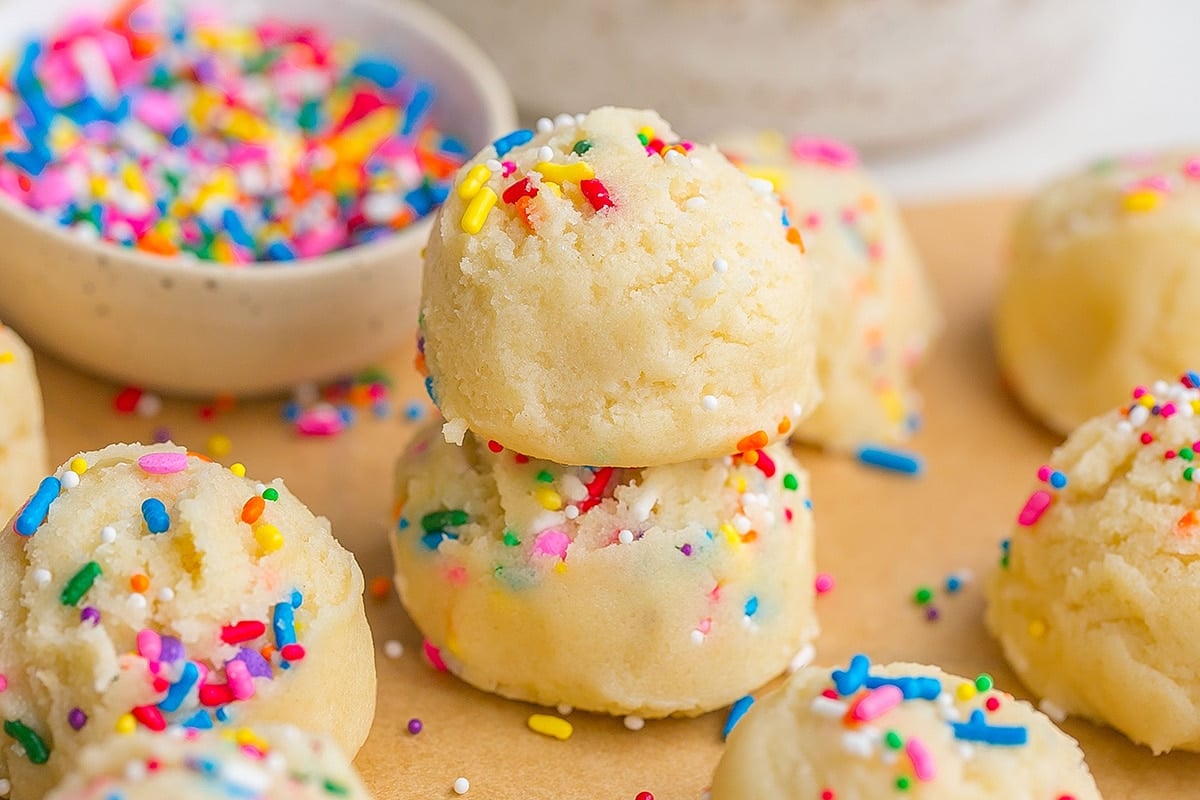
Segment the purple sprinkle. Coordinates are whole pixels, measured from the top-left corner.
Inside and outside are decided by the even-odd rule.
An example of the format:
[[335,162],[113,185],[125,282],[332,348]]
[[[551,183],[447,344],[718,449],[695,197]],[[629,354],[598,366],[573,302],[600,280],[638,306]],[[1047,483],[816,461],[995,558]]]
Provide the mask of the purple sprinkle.
[[932,606],[928,606],[925,611],[926,619],[931,622],[936,621],[940,618],[940,613],[936,607]]
[[248,673],[253,677],[259,677],[272,678],[272,670],[268,661],[258,652],[251,648],[241,648],[238,654],[232,660],[241,661],[247,668]]
[[681,552],[684,556],[689,556],[692,554],[693,550],[692,546],[689,544],[685,544],[680,548]]
[[415,735],[421,732],[423,728],[423,724],[419,718],[411,718],[407,724],[407,728],[410,734]]
[[68,723],[74,731],[78,731],[84,727],[88,719],[87,714],[77,707],[70,710],[67,716]]
[[90,622],[94,625],[98,625],[100,621],[101,617],[100,611],[96,608],[91,606],[85,606],[80,613],[80,618],[81,622]]
[[171,435],[170,430],[164,427],[159,427],[153,433],[153,439],[155,443],[165,443],[171,440]]
[[183,659],[186,655],[184,647],[179,639],[171,636],[163,636],[161,639],[161,646],[160,661],[168,663],[174,663]]

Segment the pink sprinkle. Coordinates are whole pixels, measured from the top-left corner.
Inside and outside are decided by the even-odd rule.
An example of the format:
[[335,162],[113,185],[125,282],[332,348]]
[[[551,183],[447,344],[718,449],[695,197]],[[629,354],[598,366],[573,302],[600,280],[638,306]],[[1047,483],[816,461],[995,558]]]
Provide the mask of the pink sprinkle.
[[556,556],[564,560],[571,540],[565,533],[556,529],[550,529],[538,534],[535,538],[533,548],[535,553],[542,555]]
[[1033,493],[1029,498],[1018,516],[1018,524],[1027,527],[1031,527],[1038,521],[1051,504],[1053,497],[1048,491],[1040,490]]
[[296,430],[301,434],[307,436],[331,436],[340,433],[345,427],[344,421],[337,409],[332,406],[322,404],[306,410],[298,417],[295,423]]
[[149,474],[162,475],[178,473],[187,469],[187,457],[186,453],[170,452],[156,452],[143,455],[138,460],[138,466],[145,472]]
[[435,669],[440,672],[447,672],[448,668],[443,660],[439,649],[426,638],[423,643],[423,650],[426,657]]
[[136,636],[136,643],[139,654],[148,661],[155,662],[159,660],[161,656],[162,646],[161,636],[153,630],[147,629],[141,629]]
[[835,586],[835,581],[832,575],[828,573],[820,573],[816,576],[815,583],[815,589],[818,595],[825,594],[833,590]]
[[1037,475],[1038,480],[1044,482],[1048,481],[1051,474],[1051,469],[1049,465],[1044,465],[1038,468]]
[[0,674],[0,694],[7,690],[8,681],[5,675]]
[[1183,173],[1187,178],[1196,179],[1200,178],[1200,158],[1192,158],[1185,162],[1182,168]]
[[1154,439],[1153,435],[1147,432],[1143,432],[1139,438],[1140,442],[1144,445],[1148,445],[1152,443]]
[[508,177],[516,171],[517,167],[516,163],[510,160],[502,162],[502,177]]
[[820,228],[822,221],[821,215],[816,212],[809,212],[804,218],[803,222],[806,227],[811,230],[815,230]]
[[900,704],[904,698],[903,691],[895,685],[885,684],[869,691],[868,693],[856,702],[851,710],[852,719],[865,722],[875,720]]
[[706,618],[701,620],[697,627],[697,629],[703,634],[707,635],[711,630],[712,621],[711,618]]
[[854,149],[849,145],[833,139],[796,136],[791,143],[791,148],[793,156],[801,161],[809,161],[833,167],[848,168],[856,166],[858,162],[858,156]]
[[1173,403],[1168,402],[1160,408],[1160,416],[1165,419],[1169,418],[1175,414],[1177,410]]
[[1148,189],[1164,193],[1169,193],[1171,189],[1168,177],[1163,175],[1148,176],[1137,181],[1134,186],[1138,188]]
[[134,104],[134,114],[139,120],[152,129],[164,135],[172,133],[182,122],[182,114],[180,108],[171,94],[165,91],[157,90],[146,90],[141,92]]
[[242,660],[232,660],[226,663],[226,676],[228,684],[233,693],[234,699],[243,700],[253,697],[255,693],[255,687],[253,678],[250,674],[248,668]]
[[905,750],[912,764],[916,777],[923,782],[932,781],[936,776],[936,767],[933,757],[920,740],[915,738],[909,738],[906,743]]
[[1133,399],[1139,399],[1147,393],[1145,387],[1138,385],[1140,386],[1135,387],[1132,394]]

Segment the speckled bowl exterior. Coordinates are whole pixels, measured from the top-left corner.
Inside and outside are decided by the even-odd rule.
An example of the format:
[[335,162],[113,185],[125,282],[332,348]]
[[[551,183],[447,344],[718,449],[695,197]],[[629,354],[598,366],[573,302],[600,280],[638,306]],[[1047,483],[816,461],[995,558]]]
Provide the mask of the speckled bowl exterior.
[[[241,395],[276,393],[302,382],[330,378],[367,366],[415,332],[422,254],[432,221],[432,215],[383,240],[286,266],[228,267],[149,255],[112,244],[84,240],[4,196],[0,198],[0,316],[40,347],[77,366],[113,380],[173,394],[204,396],[226,392]],[[427,8],[401,0],[344,0],[335,4],[317,0],[259,0],[254,13],[316,23],[335,35],[396,58],[414,73],[430,77],[438,92],[438,125],[461,136],[473,152],[516,126],[510,93],[494,67],[466,36]],[[13,0],[0,6],[0,53],[74,12],[115,5],[101,0]],[[212,2],[235,19],[245,17],[245,5],[238,0]]]

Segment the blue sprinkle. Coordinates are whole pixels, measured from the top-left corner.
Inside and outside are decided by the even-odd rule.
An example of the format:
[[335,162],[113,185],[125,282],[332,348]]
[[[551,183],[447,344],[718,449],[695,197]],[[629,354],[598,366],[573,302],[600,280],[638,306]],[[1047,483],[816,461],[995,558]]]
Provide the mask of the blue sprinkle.
[[295,252],[283,242],[278,241],[273,243],[266,248],[265,254],[269,260],[278,262],[283,261],[291,261],[296,259]]
[[61,483],[56,477],[50,476],[43,479],[35,492],[17,518],[14,524],[14,529],[20,536],[28,536],[33,535],[45,520],[52,502],[58,497],[61,490]]
[[493,144],[498,158],[505,156],[508,152],[514,148],[525,144],[532,140],[534,136],[534,131],[527,129],[518,129],[497,140]]
[[391,404],[385,400],[380,399],[373,403],[371,407],[372,415],[377,419],[386,419],[391,416],[392,409]]
[[872,689],[887,685],[895,686],[900,689],[905,699],[922,699],[931,701],[936,700],[942,691],[942,685],[939,679],[925,676],[892,678],[868,675],[862,684],[867,688]]
[[170,518],[162,501],[156,498],[149,498],[141,504],[141,511],[148,529],[150,533],[159,534],[167,531],[170,525]]
[[298,419],[301,411],[300,404],[294,401],[291,401],[284,405],[282,412],[282,416],[286,421],[293,422]]
[[407,517],[401,517],[398,524],[398,530],[405,530],[410,527],[410,523]]
[[280,662],[280,668],[283,670],[289,670],[292,666],[292,662],[284,660]]
[[301,607],[303,600],[303,594],[297,589],[293,589],[290,599],[291,606],[295,609],[297,609]]
[[1200,374],[1194,371],[1188,371],[1186,374],[1188,381],[1193,388],[1200,388]]
[[62,110],[63,115],[74,122],[78,126],[83,127],[104,118],[104,109],[94,97],[88,96]]
[[746,695],[734,702],[730,709],[729,713],[722,730],[722,739],[725,740],[748,711],[755,701],[752,696]]
[[440,205],[447,199],[452,185],[452,181],[437,181],[431,183],[427,188],[428,194],[435,205]]
[[434,87],[428,83],[422,82],[417,86],[405,111],[405,118],[400,132],[402,136],[411,135],[423,121],[434,101],[436,94]]
[[168,138],[169,143],[175,147],[181,147],[187,144],[191,138],[191,132],[186,126],[180,125],[172,131]]
[[813,508],[813,504],[811,498],[805,498],[804,505],[805,509],[811,511]]
[[170,686],[165,697],[158,705],[160,709],[168,713],[177,711],[199,678],[199,672],[195,663],[189,661],[185,665],[178,681]]
[[204,729],[210,729],[214,727],[212,719],[207,710],[200,709],[181,723],[183,727],[187,728]]
[[955,737],[959,740],[984,743],[999,746],[1018,746],[1026,744],[1028,739],[1027,729],[1023,726],[1005,726],[989,725],[986,721],[982,710],[977,709],[971,713],[968,722],[951,722]]
[[962,584],[960,577],[952,576],[948,577],[945,584],[945,588],[947,592],[952,594],[957,592],[961,588]]
[[857,692],[864,684],[868,676],[870,661],[868,657],[863,654],[856,654],[851,660],[847,670],[834,670],[831,675],[839,695],[844,696]]
[[442,530],[436,530],[425,534],[421,537],[421,541],[424,546],[431,550],[437,550],[441,543],[447,539],[455,540],[458,538],[457,534],[450,533]]
[[338,408],[339,416],[345,426],[351,426],[355,421],[356,417],[353,408],[348,405],[343,405]]
[[275,605],[273,610],[272,625],[277,649],[281,650],[285,646],[297,642],[294,626],[294,610],[291,602],[280,602]]
[[39,176],[47,165],[49,159],[33,150],[23,151],[7,150],[4,155],[7,160],[27,174],[34,177]]
[[228,723],[232,717],[232,713],[229,711],[227,706],[222,706],[217,709],[215,713],[217,720],[223,723]]
[[234,242],[244,247],[253,248],[256,244],[255,240],[249,233],[245,227],[242,220],[233,208],[226,208],[222,215],[222,225]]
[[431,401],[436,407],[437,403],[436,394],[434,388],[434,382],[432,376],[427,376],[425,379],[425,387],[428,395]]
[[440,142],[439,148],[444,154],[465,155],[471,155],[473,152],[464,141],[454,136],[446,135]]
[[750,617],[754,616],[758,612],[759,602],[757,596],[752,596],[745,602],[744,611],[745,616]]
[[425,409],[422,403],[414,401],[406,404],[403,414],[406,420],[412,422],[421,420],[425,415]]
[[781,216],[781,220],[783,227],[790,227],[790,223],[788,213],[786,209],[784,209]]
[[418,216],[424,216],[430,213],[435,205],[424,187],[420,187],[405,194],[404,198],[405,202],[413,211]]
[[370,82],[384,89],[394,88],[399,81],[402,73],[395,63],[382,59],[363,57],[351,68],[351,74]]
[[865,465],[877,467],[887,470],[915,476],[920,474],[922,470],[922,463],[919,457],[913,454],[902,451],[873,446],[867,446],[860,449],[858,453],[858,460]]
[[220,767],[219,763],[214,759],[204,757],[200,756],[190,760],[189,765],[199,772],[206,775],[215,775],[219,773]]
[[1059,471],[1053,471],[1049,478],[1049,484],[1056,489],[1062,489],[1067,485],[1068,481],[1067,476],[1063,473]]

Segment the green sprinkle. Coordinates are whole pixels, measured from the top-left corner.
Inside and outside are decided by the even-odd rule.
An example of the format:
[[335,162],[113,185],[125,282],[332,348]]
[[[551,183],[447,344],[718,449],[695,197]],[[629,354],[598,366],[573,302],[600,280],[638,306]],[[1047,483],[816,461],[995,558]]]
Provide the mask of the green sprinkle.
[[428,513],[422,517],[421,522],[422,528],[427,532],[441,530],[450,527],[466,524],[470,518],[465,510],[456,509],[454,510],[446,510]]
[[917,589],[914,594],[914,601],[919,605],[926,605],[933,599],[933,592],[929,587],[922,586]]
[[799,486],[799,482],[795,474],[791,473],[787,473],[783,479],[783,484],[784,488],[795,492]]
[[903,744],[903,740],[900,734],[894,730],[889,730],[885,735],[884,740],[887,747],[894,750],[898,750],[902,748]]
[[73,577],[66,583],[60,593],[60,600],[63,605],[75,606],[90,589],[97,578],[101,576],[102,570],[99,564],[95,561],[90,561],[77,571]]
[[536,479],[537,481],[545,483],[553,483],[554,479],[552,474],[547,470],[542,470],[537,474]]
[[519,545],[520,541],[515,532],[511,530],[506,530],[503,537],[503,542],[506,546],[511,547]]
[[1195,467],[1189,467],[1184,470],[1182,475],[1185,481],[1192,481]]
[[911,785],[911,779],[907,776],[899,776],[896,780],[896,788],[901,791],[907,791]]
[[1190,448],[1185,447],[1178,452],[1178,456],[1182,459],[1188,461],[1192,461],[1194,458],[1194,451]]
[[978,691],[982,693],[990,690],[993,688],[994,684],[993,678],[987,673],[982,673],[975,678],[975,686]]
[[593,146],[589,139],[581,139],[575,143],[572,149],[575,154],[582,156]]
[[30,762],[36,765],[44,764],[48,761],[50,753],[45,741],[34,731],[22,722],[18,720],[5,720],[3,727],[5,733],[16,741],[23,747]]
[[637,137],[639,141],[643,146],[647,146],[649,143],[649,138],[644,134],[638,132]]
[[349,794],[348,788],[343,784],[335,782],[331,779],[326,779],[323,784],[325,791],[331,794],[342,796],[345,796]]
[[268,501],[277,501],[279,497],[278,491],[274,487],[270,487],[263,490],[262,497]]

